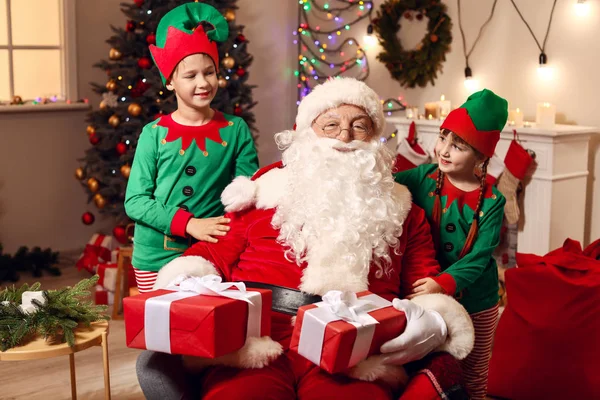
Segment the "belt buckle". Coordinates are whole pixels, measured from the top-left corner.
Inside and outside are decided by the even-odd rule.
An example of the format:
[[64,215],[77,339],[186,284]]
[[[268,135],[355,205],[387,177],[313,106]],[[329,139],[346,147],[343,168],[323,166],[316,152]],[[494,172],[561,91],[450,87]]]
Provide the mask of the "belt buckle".
[[[163,246],[164,250],[167,250],[181,252],[185,252],[186,249],[181,248],[177,247],[170,247],[170,245],[168,245],[168,242],[177,243],[177,239],[164,235]],[[192,240],[191,236],[187,236],[187,248],[191,247]]]

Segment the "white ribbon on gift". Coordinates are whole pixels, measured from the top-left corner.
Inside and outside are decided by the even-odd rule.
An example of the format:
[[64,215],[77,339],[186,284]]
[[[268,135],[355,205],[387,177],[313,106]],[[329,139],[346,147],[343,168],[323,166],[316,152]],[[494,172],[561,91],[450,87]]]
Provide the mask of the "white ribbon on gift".
[[353,292],[329,291],[322,297],[323,301],[313,304],[318,307],[304,312],[298,348],[298,353],[314,363],[320,366],[324,337],[327,324],[334,321],[343,320],[355,326],[357,330],[357,336],[352,351],[348,367],[352,367],[368,356],[375,330],[375,325],[380,322],[367,313],[390,306],[392,303],[375,294],[366,295],[359,298]]
[[260,292],[246,290],[245,284],[241,282],[222,282],[221,277],[213,274],[200,277],[185,275],[180,275],[167,285],[166,289],[174,292],[150,298],[145,303],[144,331],[145,337],[146,349],[166,353],[171,353],[170,327],[170,308],[172,302],[199,295],[204,295],[230,298],[247,302],[249,308],[246,337],[261,337],[262,299]]

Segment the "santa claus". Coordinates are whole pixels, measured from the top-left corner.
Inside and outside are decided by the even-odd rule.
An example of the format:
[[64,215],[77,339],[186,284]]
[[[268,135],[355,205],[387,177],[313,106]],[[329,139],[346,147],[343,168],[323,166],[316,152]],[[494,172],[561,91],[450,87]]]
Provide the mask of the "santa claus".
[[[274,138],[283,153],[282,162],[263,168],[251,179],[238,177],[221,195],[230,219],[230,231],[216,243],[198,242],[159,271],[155,288],[165,287],[182,274],[192,276],[219,275],[226,281],[245,281],[249,287],[266,287],[273,290],[272,336],[250,339],[240,351],[216,360],[186,359],[164,354],[145,352],[138,361],[138,378],[147,398],[187,398],[184,392],[191,390],[181,371],[199,371],[191,381],[202,399],[297,399],[368,398],[372,399],[457,397],[463,392],[457,359],[465,358],[473,347],[473,329],[468,314],[453,298],[442,293],[420,296],[412,291],[416,281],[440,273],[425,213],[411,202],[411,195],[405,187],[394,183],[391,172],[394,156],[381,140],[385,122],[380,97],[364,83],[350,78],[330,80],[315,88],[300,104],[296,121],[296,130],[277,133]],[[330,290],[353,292],[369,290],[393,302],[395,308],[406,313],[407,325],[403,334],[381,346],[381,354],[367,358],[341,376],[329,374],[299,355],[288,350],[296,310],[301,306],[319,301]]]

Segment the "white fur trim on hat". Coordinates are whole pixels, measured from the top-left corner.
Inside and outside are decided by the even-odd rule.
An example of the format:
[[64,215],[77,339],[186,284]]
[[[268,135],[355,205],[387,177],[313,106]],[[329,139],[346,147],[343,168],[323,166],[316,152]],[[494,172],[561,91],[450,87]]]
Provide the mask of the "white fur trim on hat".
[[373,121],[375,128],[375,132],[377,137],[381,136],[385,127],[385,120],[381,100],[374,90],[373,90],[363,82],[353,78],[333,78],[315,87],[300,103],[296,119],[296,130],[301,131],[311,126],[314,120],[323,112],[344,104],[354,105],[363,108]]

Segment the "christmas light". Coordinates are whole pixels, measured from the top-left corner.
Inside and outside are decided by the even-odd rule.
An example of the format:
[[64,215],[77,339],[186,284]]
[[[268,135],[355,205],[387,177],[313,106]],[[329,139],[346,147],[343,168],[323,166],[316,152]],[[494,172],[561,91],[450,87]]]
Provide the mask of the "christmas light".
[[575,12],[577,16],[581,17],[585,16],[589,13],[590,5],[588,1],[584,0],[578,0],[575,4]]
[[553,76],[553,69],[549,66],[547,64],[547,57],[545,53],[541,53],[539,57],[539,65],[537,70],[538,74],[539,77],[543,80],[551,80]]

